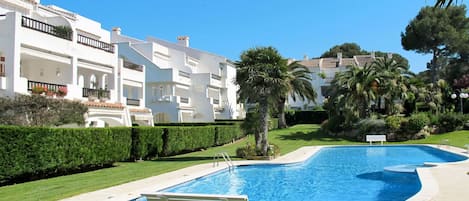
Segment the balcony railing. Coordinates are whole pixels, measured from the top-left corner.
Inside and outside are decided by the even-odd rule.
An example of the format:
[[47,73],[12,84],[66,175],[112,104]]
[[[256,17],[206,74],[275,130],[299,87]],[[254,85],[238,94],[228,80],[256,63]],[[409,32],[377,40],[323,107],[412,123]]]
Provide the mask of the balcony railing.
[[49,24],[30,18],[23,16],[22,17],[22,26],[30,29],[45,33],[54,36],[71,41],[72,39],[73,32],[70,27],[62,26],[56,26]]
[[123,64],[124,68],[125,68],[138,71],[141,72],[143,72],[143,66],[141,65],[139,65],[126,61],[125,60]]
[[215,74],[211,74],[211,78],[217,80],[221,80],[221,76]]
[[105,89],[97,89],[83,88],[83,97],[88,97],[105,98],[110,99],[110,91]]
[[67,87],[66,85],[55,84],[42,82],[32,81],[28,80],[28,91],[33,91],[33,89],[40,87],[44,90],[41,91],[55,92],[59,92],[59,87],[62,91],[65,87],[65,92]]
[[185,97],[180,97],[180,101],[181,103],[185,103],[188,104],[189,102],[189,98]]
[[179,76],[188,78],[192,77],[190,75],[190,73],[182,71],[179,71]]
[[135,99],[127,98],[127,105],[136,106],[140,106],[140,101],[139,99]]
[[114,53],[114,45],[91,38],[83,35],[78,34],[77,38],[77,42],[84,45],[102,50],[107,52]]

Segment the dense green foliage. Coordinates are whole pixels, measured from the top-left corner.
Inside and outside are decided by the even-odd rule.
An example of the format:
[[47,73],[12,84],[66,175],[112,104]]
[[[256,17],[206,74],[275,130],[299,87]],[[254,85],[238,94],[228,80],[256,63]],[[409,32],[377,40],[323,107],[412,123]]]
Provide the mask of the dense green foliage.
[[88,109],[87,107],[79,102],[59,99],[52,99],[37,95],[17,95],[14,99],[10,98],[0,97],[0,125],[38,126],[57,126],[71,123],[84,124],[84,115]]
[[133,160],[146,159],[150,159],[160,155],[163,151],[163,144],[164,144],[163,140],[164,128],[160,127],[133,127],[132,138],[132,155],[131,159]]
[[288,125],[305,124],[320,124],[324,121],[328,119],[328,115],[326,111],[294,111],[286,113],[286,120]]
[[432,54],[433,57],[431,63],[426,67],[430,69],[432,83],[436,83],[439,79],[442,70],[445,66],[447,61],[446,60],[449,56],[456,55],[462,51],[467,50],[467,44],[469,40],[468,34],[469,30],[469,20],[466,16],[466,6],[452,6],[445,9],[430,7],[428,6],[421,9],[417,16],[412,20],[406,28],[405,33],[401,33],[401,43],[405,50],[413,50],[419,53]]
[[411,116],[408,120],[405,130],[411,133],[416,133],[422,129],[426,126],[429,125],[430,121],[429,117],[424,113],[419,113]]
[[283,59],[279,52],[274,47],[256,47],[245,51],[240,55],[240,60],[235,63],[237,71],[235,83],[240,86],[238,92],[240,101],[255,104],[258,106],[259,118],[259,133],[255,132],[256,147],[262,151],[264,155],[267,155],[268,143],[268,130],[269,108],[275,104],[281,96],[283,96],[288,92],[289,86],[287,81],[288,75],[287,60]]
[[27,180],[71,173],[109,166],[118,161],[150,159],[165,155],[173,155],[229,143],[244,136],[238,124],[230,125],[171,127],[145,127],[81,128],[77,129],[63,128],[0,126],[0,153],[3,157],[0,161],[0,184],[5,183],[19,182]]
[[13,179],[19,179],[20,181],[29,177],[45,177],[51,174],[63,174],[69,171],[99,167],[110,165],[117,161],[127,160],[130,156],[131,140],[131,130],[126,128],[66,129],[56,128],[32,127],[0,126],[0,152],[2,156],[2,160],[0,160],[0,183],[9,182]]

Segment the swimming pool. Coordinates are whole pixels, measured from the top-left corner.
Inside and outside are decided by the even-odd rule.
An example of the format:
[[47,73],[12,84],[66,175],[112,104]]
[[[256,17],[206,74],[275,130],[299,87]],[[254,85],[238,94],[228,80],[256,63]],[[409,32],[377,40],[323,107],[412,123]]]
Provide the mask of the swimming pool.
[[271,201],[280,200],[284,201],[317,200],[393,200],[405,200],[417,193],[421,186],[417,174],[411,171],[397,173],[392,171],[384,171],[386,167],[402,165],[409,167],[419,167],[425,162],[452,162],[466,159],[466,157],[446,152],[427,146],[346,146],[344,147],[332,147],[324,148],[303,163],[284,165],[254,165],[237,167],[233,172],[223,171],[172,187],[163,191],[166,192],[217,194],[242,195],[248,195],[250,201]]

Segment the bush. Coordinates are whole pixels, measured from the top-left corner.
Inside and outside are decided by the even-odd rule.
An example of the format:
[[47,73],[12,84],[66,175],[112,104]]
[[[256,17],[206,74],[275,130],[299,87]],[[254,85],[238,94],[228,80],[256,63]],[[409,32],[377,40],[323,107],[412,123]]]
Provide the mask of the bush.
[[342,131],[342,125],[344,122],[344,118],[341,116],[333,116],[321,123],[321,129],[327,132],[332,133],[337,133],[341,131]]
[[[237,148],[236,152],[236,156],[240,158],[249,159],[263,159],[262,154],[260,150],[256,149],[256,146],[253,144],[247,143],[245,146]],[[274,144],[269,144],[269,147],[267,152],[267,156],[270,158],[275,157],[280,155],[280,149],[278,145]]]
[[150,159],[156,157],[162,153],[164,144],[163,140],[164,128],[160,127],[132,127],[132,154],[131,160]]
[[400,129],[402,120],[403,118],[399,116],[389,116],[385,118],[385,122],[386,126],[391,132],[395,132]]
[[290,112],[285,114],[286,121],[288,125],[305,124],[319,124],[328,119],[328,115],[326,111],[320,110],[316,110],[318,111],[298,111]]
[[410,134],[414,134],[418,132],[426,126],[429,125],[430,121],[429,117],[424,113],[416,113],[418,114],[414,114],[409,117],[408,120],[405,130]]
[[204,127],[170,127],[166,128],[166,132],[163,136],[164,143],[163,154],[167,156],[186,152],[193,151],[200,149],[214,146],[215,132],[215,126],[206,126]]
[[438,117],[438,122],[437,120],[436,126],[439,128],[440,132],[450,132],[463,127],[465,122],[465,116],[461,114],[455,113],[443,113],[445,114],[440,114]]
[[227,126],[215,126],[215,145],[221,145],[233,142],[233,141],[241,138],[244,137],[244,133],[241,130],[239,125],[229,125]]
[[386,132],[386,125],[385,120],[381,119],[366,119],[359,121],[356,126],[358,128],[359,132],[360,135],[375,134],[385,134]]
[[131,142],[131,128],[87,128],[73,129],[34,127],[0,126],[0,153],[3,157],[0,161],[0,184],[4,184],[24,181],[37,178],[43,178],[53,175],[60,175],[82,170],[90,169],[112,165],[116,161],[128,160],[130,156]]

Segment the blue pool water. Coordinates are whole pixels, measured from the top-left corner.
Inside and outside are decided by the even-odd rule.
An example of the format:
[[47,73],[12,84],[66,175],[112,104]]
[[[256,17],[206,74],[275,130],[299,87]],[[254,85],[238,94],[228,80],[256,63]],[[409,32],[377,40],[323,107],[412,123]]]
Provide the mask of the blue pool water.
[[250,201],[309,201],[322,200],[341,201],[345,200],[376,201],[391,201],[406,200],[418,192],[421,187],[417,174],[412,171],[405,173],[399,172],[385,171],[384,168],[389,166],[408,165],[416,167],[421,166],[425,162],[451,162],[465,160],[466,157],[442,151],[426,146],[347,146],[324,148],[305,162],[287,165],[254,165],[237,167],[233,172],[223,171],[204,177],[164,190],[166,192],[215,194],[248,195]]

